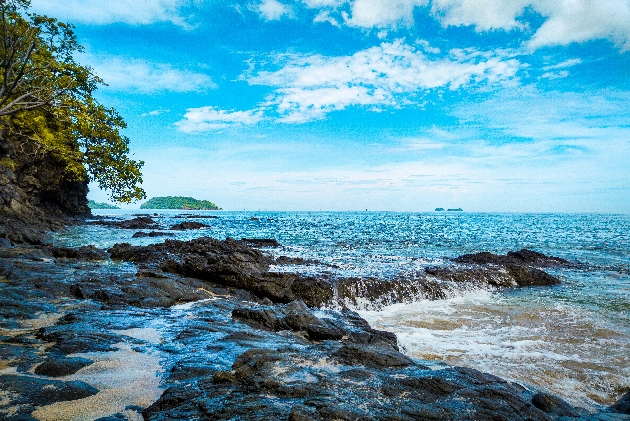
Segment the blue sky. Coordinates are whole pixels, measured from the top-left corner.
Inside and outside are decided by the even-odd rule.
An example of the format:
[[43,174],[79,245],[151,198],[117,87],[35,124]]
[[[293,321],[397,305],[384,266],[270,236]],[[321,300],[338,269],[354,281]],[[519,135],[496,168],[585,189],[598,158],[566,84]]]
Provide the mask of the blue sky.
[[[149,196],[184,195],[211,200],[225,209],[429,211],[436,207],[461,207],[468,211],[593,212],[630,212],[630,0],[208,0],[32,0],[32,11],[75,24],[78,37],[87,50],[77,60],[92,67],[109,85],[98,90],[100,102],[116,108],[126,120],[134,157],[145,161],[143,185]],[[108,196],[92,184],[90,198],[104,202]]]

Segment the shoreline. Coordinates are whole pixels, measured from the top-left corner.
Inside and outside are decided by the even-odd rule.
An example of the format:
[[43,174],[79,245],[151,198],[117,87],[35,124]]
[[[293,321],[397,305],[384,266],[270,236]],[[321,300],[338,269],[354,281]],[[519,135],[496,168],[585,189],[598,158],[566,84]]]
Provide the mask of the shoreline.
[[[0,260],[2,290],[12,292],[5,296],[2,341],[4,357],[15,354],[9,362],[19,375],[0,373],[0,380],[7,388],[8,381],[32,372],[43,360],[62,361],[90,353],[116,352],[115,344],[128,344],[132,353],[147,354],[158,352],[165,356],[163,386],[169,388],[148,408],[126,408],[128,420],[133,412],[153,421],[175,416],[184,419],[198,413],[202,419],[212,413],[216,420],[240,408],[242,419],[264,419],[271,416],[280,419],[391,419],[392,411],[400,415],[400,419],[415,419],[423,413],[436,419],[459,419],[461,411],[476,411],[480,420],[502,415],[507,419],[520,419],[526,412],[531,419],[553,419],[570,414],[580,419],[622,420],[630,417],[609,411],[595,414],[576,408],[548,394],[541,395],[475,370],[451,367],[435,371],[425,361],[411,360],[400,352],[394,334],[374,330],[357,314],[350,311],[318,310],[316,295],[324,291],[319,283],[297,283],[305,287],[282,292],[282,281],[289,275],[270,276],[251,267],[265,261],[264,253],[246,244],[229,244],[233,253],[250,255],[246,272],[237,260],[230,268],[233,283],[235,270],[244,277],[231,286],[217,277],[210,263],[187,268],[169,263],[155,247],[127,248],[128,257],[137,261],[133,264],[102,263],[116,253],[77,248],[74,255],[63,248],[41,246],[2,248]],[[163,343],[133,337],[120,332],[149,328],[156,320],[163,320]],[[0,408],[1,413],[27,413],[36,406],[25,397]],[[57,314],[59,318],[27,328],[23,323],[36,314]],[[73,383],[73,394],[90,392],[88,385]],[[212,242],[201,255],[207,255],[226,242]],[[43,387],[58,387],[51,378],[39,378]],[[193,303],[187,311],[173,306]],[[340,392],[343,400],[330,396],[330,391]],[[452,271],[438,275],[452,277],[461,276]],[[222,396],[232,396],[227,404],[220,402]],[[359,390],[347,391],[349,385],[360,385]],[[204,274],[213,273],[215,278],[203,280]],[[299,298],[311,302],[311,307],[300,303]],[[194,255],[182,254],[183,262]],[[79,403],[88,397],[68,401]],[[58,377],[66,382],[73,377]],[[49,280],[42,284],[43,273]],[[89,371],[90,365],[77,371]],[[188,247],[180,242],[176,248]],[[144,262],[135,257],[144,255]],[[409,401],[409,393],[416,397]]]

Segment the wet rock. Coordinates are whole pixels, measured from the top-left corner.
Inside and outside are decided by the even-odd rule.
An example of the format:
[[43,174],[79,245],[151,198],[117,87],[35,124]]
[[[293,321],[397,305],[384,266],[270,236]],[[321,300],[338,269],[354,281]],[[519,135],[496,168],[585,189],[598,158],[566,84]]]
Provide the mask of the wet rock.
[[391,348],[380,346],[357,344],[348,344],[341,347],[334,355],[342,362],[348,365],[364,365],[368,367],[388,368],[409,366],[415,364],[410,358],[399,352]]
[[168,237],[176,235],[173,233],[171,233],[155,231],[148,232],[138,231],[132,235],[132,238],[141,238],[148,237],[152,238],[157,237]]
[[628,391],[618,402],[611,407],[611,409],[619,413],[626,414],[630,414],[630,391]]
[[128,419],[126,415],[119,413],[108,416],[99,418],[94,421],[128,421]]
[[174,218],[178,218],[199,219],[218,219],[219,217],[215,215],[197,215],[199,214],[189,215],[184,214],[182,215],[178,215],[174,216]]
[[338,322],[328,319],[320,319],[306,326],[306,331],[310,340],[320,341],[327,340],[339,340],[349,333]]
[[509,265],[529,265],[541,267],[569,267],[573,265],[570,262],[562,258],[551,256],[547,256],[541,253],[526,249],[522,249],[519,251],[511,251],[504,255],[498,255],[488,252],[483,252],[472,254],[466,254],[454,259],[457,263],[482,264]]
[[82,381],[71,381],[67,382],[56,380],[43,379],[24,375],[0,375],[0,390],[10,392],[7,398],[11,401],[11,405],[29,405],[42,406],[51,404],[56,402],[76,400],[88,397],[98,393],[98,389]]
[[94,225],[102,225],[110,227],[125,229],[149,229],[157,227],[157,223],[149,216],[138,216],[132,219],[119,221],[108,221],[100,220],[89,222],[87,224]]
[[269,266],[274,264],[274,259],[240,241],[229,238],[223,241],[207,237],[202,237],[191,241],[167,240],[161,244],[134,247],[127,243],[116,244],[108,250],[112,258],[154,265],[163,271],[196,278],[209,282],[249,291],[260,297],[266,297],[274,302],[287,303],[296,299],[301,299],[309,305],[320,305],[333,297],[332,286],[325,281],[293,274],[269,272]]
[[284,313],[279,310],[272,307],[267,307],[263,308],[237,308],[232,311],[232,317],[239,320],[275,331],[283,330],[289,328],[284,319]]
[[304,330],[310,325],[318,321],[309,308],[301,301],[294,301],[283,306],[238,307],[232,311],[232,317],[252,325],[259,326],[273,331],[286,330]]
[[55,258],[62,258],[84,260],[95,260],[95,261],[108,259],[108,255],[104,251],[99,249],[92,245],[84,246],[72,248],[62,247],[52,247],[52,253]]
[[560,279],[545,272],[539,269],[516,265],[509,265],[505,268],[515,280],[519,287],[540,286],[547,286],[556,285],[561,283]]
[[306,259],[299,257],[280,256],[276,258],[276,264],[287,265],[313,265],[322,264],[321,262],[316,260]]
[[[21,364],[37,361],[39,358],[32,347],[28,347],[17,343],[0,343],[0,355],[2,360],[10,366],[17,366]],[[10,337],[5,339],[11,341]]]
[[289,421],[316,421],[313,417],[312,411],[311,411],[306,407],[302,405],[295,405],[291,410],[289,414]]
[[[203,394],[197,386],[181,385],[177,385],[166,389],[160,398],[141,413],[145,420],[183,420],[204,419],[204,415],[201,409],[197,403],[197,399]],[[161,416],[164,413],[169,414],[165,417]]]
[[304,330],[308,326],[317,320],[317,319],[304,302],[297,300],[288,304],[283,307],[284,319],[284,323],[290,328],[294,330]]
[[54,312],[55,306],[50,303],[46,302],[41,294],[35,294],[30,291],[23,290],[18,287],[2,287],[0,294],[0,325],[13,321],[37,318],[35,317],[42,312]]
[[78,299],[84,299],[87,297],[86,296],[81,288],[78,284],[74,284],[70,286],[70,292],[72,296]]
[[189,222],[187,221],[172,226],[171,225],[170,230],[192,230],[196,229],[209,228],[210,226],[205,224],[193,221]]
[[58,377],[70,375],[75,373],[81,369],[92,364],[94,361],[84,358],[76,357],[68,358],[53,358],[48,360],[36,367],[35,374],[53,377]]
[[248,245],[256,247],[279,247],[280,245],[277,240],[273,239],[257,238],[243,238],[240,240]]
[[532,403],[539,409],[555,417],[579,417],[580,415],[565,401],[555,396],[545,393],[537,393],[532,398]]
[[100,330],[96,330],[91,326],[87,326],[83,323],[74,323],[40,328],[36,336],[39,339],[46,342],[53,342],[55,343],[50,350],[58,352],[62,354],[69,354],[89,352],[96,352],[115,351],[114,344],[124,341],[121,336]]

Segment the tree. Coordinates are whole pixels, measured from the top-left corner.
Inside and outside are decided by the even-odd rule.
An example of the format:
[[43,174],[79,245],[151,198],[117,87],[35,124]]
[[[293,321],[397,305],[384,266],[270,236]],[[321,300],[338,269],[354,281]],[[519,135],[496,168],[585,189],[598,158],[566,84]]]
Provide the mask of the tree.
[[114,109],[102,106],[93,96],[98,87],[104,82],[94,74],[91,68],[78,64],[73,57],[84,49],[77,41],[72,26],[48,17],[28,13],[29,0],[0,0],[0,97],[0,124],[11,133],[20,134],[39,144],[42,149],[56,156],[66,164],[67,180],[80,181],[87,177],[109,192],[112,199],[118,202],[129,202],[146,198],[145,192],[138,186],[142,183],[141,169],[143,162],[129,159],[129,140],[119,132],[126,127],[124,120]]

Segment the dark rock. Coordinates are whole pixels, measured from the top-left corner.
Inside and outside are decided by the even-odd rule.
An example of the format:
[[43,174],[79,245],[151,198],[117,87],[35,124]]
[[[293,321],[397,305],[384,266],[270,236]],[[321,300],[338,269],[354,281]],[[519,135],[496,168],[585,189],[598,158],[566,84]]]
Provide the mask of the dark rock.
[[38,356],[35,352],[32,347],[28,347],[18,343],[0,343],[0,355],[3,361],[11,364],[9,365],[15,366],[21,363],[27,362],[34,361],[38,360]]
[[55,380],[42,379],[30,376],[22,375],[0,375],[0,390],[10,392],[8,399],[12,401],[11,405],[30,404],[40,406],[48,405],[56,402],[76,400],[88,397],[98,393],[98,389],[82,381],[71,381],[67,382]]
[[269,239],[247,238],[243,238],[240,240],[248,245],[249,245],[257,247],[279,247],[280,245],[277,240],[273,239]]
[[318,341],[327,340],[339,340],[349,333],[335,321],[330,319],[320,319],[310,324],[306,328],[309,339]]
[[545,286],[556,285],[562,283],[559,279],[539,269],[526,267],[527,266],[513,265],[508,265],[506,268],[510,274],[515,280],[519,287],[538,286]]
[[219,217],[215,215],[197,215],[199,214],[190,215],[182,214],[184,215],[180,215],[174,216],[174,218],[178,218],[199,219],[218,219]]
[[87,327],[82,323],[73,323],[47,327],[39,329],[36,337],[41,340],[55,343],[51,350],[59,352],[63,354],[69,354],[89,352],[106,351],[115,351],[114,344],[123,341],[122,337],[118,335]]
[[410,358],[392,348],[377,346],[358,344],[348,344],[341,347],[334,355],[342,362],[349,365],[363,365],[367,367],[389,368],[398,367],[403,367],[415,364]]
[[108,255],[103,251],[99,249],[92,245],[84,246],[72,248],[60,247],[52,247],[52,253],[55,258],[63,258],[83,260],[95,260],[95,261],[108,259]]
[[191,230],[196,229],[209,228],[210,226],[205,224],[193,221],[189,222],[190,221],[186,221],[172,226],[169,230]]
[[88,359],[77,357],[71,358],[54,358],[48,360],[36,367],[35,374],[43,375],[51,377],[59,377],[73,374],[85,367],[90,365],[94,362]]
[[289,265],[310,265],[323,264],[316,260],[306,259],[299,257],[280,256],[276,258],[276,264]]
[[287,303],[296,299],[302,299],[307,305],[318,306],[333,296],[332,286],[325,281],[301,276],[297,274],[275,273],[269,272],[269,266],[275,263],[274,259],[240,241],[229,238],[223,241],[207,237],[203,237],[190,241],[167,240],[163,243],[140,247],[134,247],[127,243],[116,244],[108,250],[112,258],[155,265],[163,271],[191,277],[218,284],[249,291],[260,297],[266,297],[274,302]]
[[96,225],[102,225],[115,228],[126,229],[151,229],[157,227],[157,223],[149,216],[138,216],[132,219],[119,221],[108,221],[98,220],[90,222],[87,224]]
[[272,307],[267,307],[263,308],[237,308],[232,311],[232,317],[236,319],[267,328],[275,331],[287,329],[289,328],[284,320],[284,313]]
[[168,412],[171,420],[182,420],[203,419],[203,414],[200,409],[195,400],[203,394],[198,387],[192,387],[185,385],[178,385],[166,389],[160,398],[141,413],[145,420],[158,419],[164,419],[158,417],[161,412]]
[[135,233],[132,236],[132,238],[136,238],[151,237],[151,238],[156,237],[161,237],[165,236],[168,237],[176,235],[172,233],[171,233],[155,231],[147,232],[140,231]]
[[284,322],[289,328],[297,331],[304,330],[309,325],[316,321],[317,319],[303,301],[293,301],[283,307],[284,317]]
[[72,296],[78,299],[85,299],[86,297],[79,285],[75,284],[74,284],[70,286],[70,292]]
[[290,411],[288,421],[315,421],[310,411],[305,407],[301,405],[295,405]]
[[628,391],[625,395],[620,398],[619,401],[612,406],[611,409],[619,413],[628,414],[630,414],[630,391]]
[[99,418],[94,421],[128,421],[128,419],[126,415],[119,413],[108,416]]
[[509,265],[529,265],[541,267],[569,267],[573,265],[566,260],[558,257],[550,256],[526,249],[522,249],[519,251],[511,251],[504,255],[498,255],[488,252],[483,252],[472,254],[465,254],[453,260],[459,263],[482,264]]

